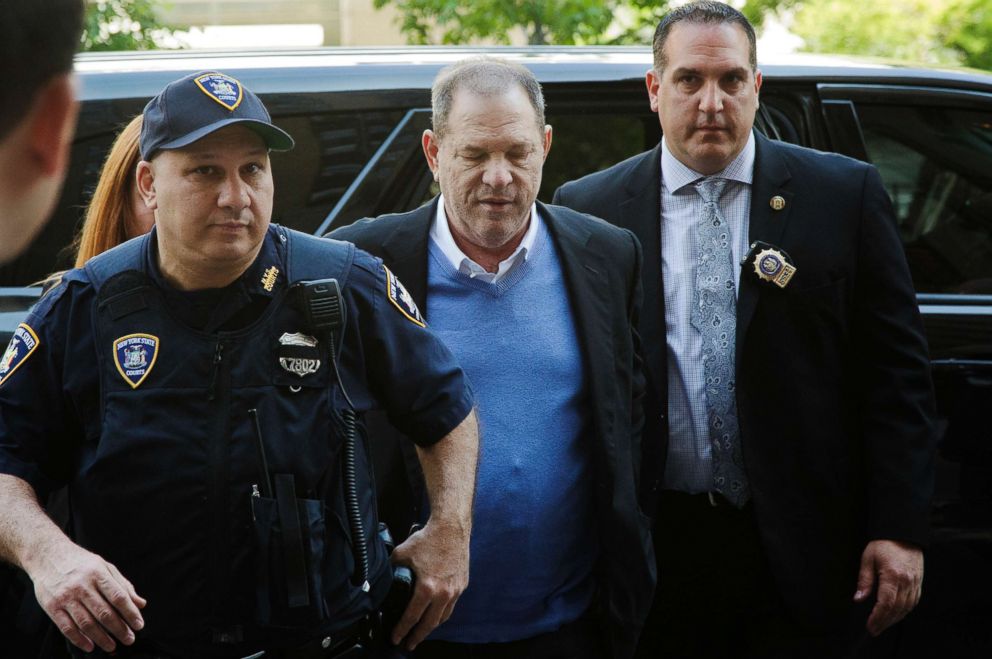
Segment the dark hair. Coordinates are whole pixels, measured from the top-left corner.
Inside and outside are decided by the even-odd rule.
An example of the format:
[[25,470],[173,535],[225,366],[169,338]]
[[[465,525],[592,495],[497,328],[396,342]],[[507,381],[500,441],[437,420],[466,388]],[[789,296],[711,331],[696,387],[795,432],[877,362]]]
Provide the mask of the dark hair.
[[84,11],[83,0],[1,0],[0,5],[0,83],[3,87],[0,97],[0,140],[19,124],[41,88],[54,76],[72,71],[74,55],[79,47]]
[[653,57],[655,70],[660,74],[668,63],[663,51],[665,43],[673,27],[680,22],[697,24],[714,23],[738,24],[746,35],[749,42],[749,60],[752,72],[757,70],[756,37],[753,27],[742,13],[727,4],[706,0],[699,0],[678,7],[667,13],[657,27],[653,41]]
[[520,86],[525,92],[535,112],[539,132],[543,132],[545,124],[545,106],[543,94],[539,83],[533,73],[527,68],[519,64],[498,58],[483,56],[478,56],[462,60],[442,69],[437,76],[432,86],[432,126],[435,134],[440,140],[444,132],[455,92],[461,88],[467,88],[471,93],[486,96],[496,96],[506,92],[515,84]]

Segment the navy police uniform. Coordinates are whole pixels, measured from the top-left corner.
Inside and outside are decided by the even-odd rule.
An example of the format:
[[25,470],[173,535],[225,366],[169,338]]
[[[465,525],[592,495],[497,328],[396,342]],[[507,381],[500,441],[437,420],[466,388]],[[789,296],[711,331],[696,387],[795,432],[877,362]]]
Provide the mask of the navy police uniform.
[[[388,556],[376,533],[375,503],[367,447],[362,441],[355,460],[364,538],[355,539],[345,506],[342,443],[347,403],[333,371],[331,338],[310,328],[295,281],[334,276],[341,284],[345,321],[338,359],[341,380],[357,412],[383,407],[396,427],[424,447],[442,438],[467,416],[473,405],[465,377],[439,339],[425,327],[415,306],[381,261],[346,243],[317,239],[272,224],[256,261],[238,280],[223,289],[182,292],[165,283],[156,265],[154,232],[92,259],[85,269],[73,270],[35,306],[16,334],[0,366],[0,471],[27,480],[41,496],[65,484],[70,488],[73,540],[116,565],[148,602],[135,648],[177,656],[240,657],[259,650],[296,647],[350,629],[376,609],[390,586]],[[360,541],[367,545],[367,582],[353,548]],[[307,579],[294,582],[292,566],[302,557]],[[286,542],[285,537],[301,537],[302,551]],[[285,533],[286,518],[299,528]]]

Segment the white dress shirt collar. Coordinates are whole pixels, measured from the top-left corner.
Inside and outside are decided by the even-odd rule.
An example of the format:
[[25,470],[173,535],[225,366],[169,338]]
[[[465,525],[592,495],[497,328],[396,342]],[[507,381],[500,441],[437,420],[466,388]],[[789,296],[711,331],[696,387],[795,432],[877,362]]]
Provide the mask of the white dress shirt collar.
[[437,213],[430,230],[430,237],[456,270],[473,278],[494,283],[505,277],[519,264],[527,260],[528,254],[533,248],[538,232],[540,218],[536,207],[536,203],[532,205],[529,226],[516,250],[506,259],[500,262],[496,273],[489,273],[481,266],[465,255],[457,245],[451,233],[445,211],[443,194],[438,199]]

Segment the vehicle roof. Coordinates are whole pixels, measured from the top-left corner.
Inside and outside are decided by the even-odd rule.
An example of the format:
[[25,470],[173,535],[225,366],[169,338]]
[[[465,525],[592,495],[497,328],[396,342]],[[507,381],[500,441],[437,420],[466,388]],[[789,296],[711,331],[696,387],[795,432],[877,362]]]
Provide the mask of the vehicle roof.
[[[650,47],[435,47],[349,48],[329,47],[308,50],[264,49],[249,51],[213,50],[192,50],[116,53],[85,53],[77,56],[76,69],[82,82],[82,100],[151,97],[169,82],[192,71],[217,70],[250,80],[253,91],[262,94],[429,88],[439,67],[474,54],[491,54],[527,64],[542,83],[574,83],[640,81],[651,64]],[[766,79],[831,83],[875,83],[933,85],[992,92],[992,74],[967,69],[929,68],[895,62],[833,55],[793,54],[758,61]],[[327,75],[314,75],[318,69]]]

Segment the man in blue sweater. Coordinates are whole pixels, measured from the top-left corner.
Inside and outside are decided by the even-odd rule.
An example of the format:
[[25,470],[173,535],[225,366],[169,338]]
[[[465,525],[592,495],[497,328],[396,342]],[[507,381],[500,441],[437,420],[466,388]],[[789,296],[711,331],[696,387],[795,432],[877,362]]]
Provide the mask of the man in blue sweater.
[[[482,436],[470,563],[470,584],[442,625],[417,650],[416,657],[494,657],[575,659],[630,656],[651,600],[655,577],[648,525],[637,504],[643,382],[636,329],[639,305],[640,247],[633,235],[589,216],[535,202],[553,131],[545,124],[543,94],[533,74],[522,66],[491,58],[471,58],[441,71],[432,88],[433,129],[423,133],[423,150],[442,194],[413,212],[363,220],[332,234],[382,257],[389,268],[409,286],[408,312],[420,321],[419,308],[465,369],[476,394]],[[401,454],[403,443],[387,441],[394,455],[382,455],[381,464],[402,464],[406,487],[397,492],[395,475],[381,479],[383,515],[395,529],[425,517],[422,479],[416,463]]]

